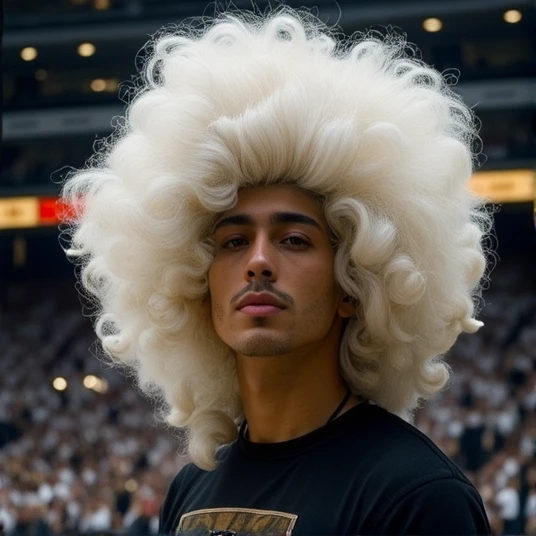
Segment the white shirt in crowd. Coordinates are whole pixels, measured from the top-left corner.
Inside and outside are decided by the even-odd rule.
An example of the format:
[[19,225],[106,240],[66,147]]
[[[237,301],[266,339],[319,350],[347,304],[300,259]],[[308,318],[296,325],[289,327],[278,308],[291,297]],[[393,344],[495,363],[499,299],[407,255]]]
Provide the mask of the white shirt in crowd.
[[516,520],[520,511],[520,500],[518,491],[510,486],[499,491],[496,496],[495,501],[500,510],[500,517],[504,520]]
[[534,490],[528,495],[527,500],[525,507],[525,517],[532,517],[536,516],[536,490]]
[[89,531],[110,530],[112,525],[112,513],[110,509],[106,506],[102,506],[90,514],[83,517],[80,523],[80,531]]

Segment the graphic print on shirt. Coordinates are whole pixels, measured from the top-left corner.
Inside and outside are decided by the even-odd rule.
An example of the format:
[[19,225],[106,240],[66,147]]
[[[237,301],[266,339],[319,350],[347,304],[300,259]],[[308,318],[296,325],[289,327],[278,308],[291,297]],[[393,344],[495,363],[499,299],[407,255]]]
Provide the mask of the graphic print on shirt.
[[290,535],[298,517],[297,515],[283,512],[243,508],[213,508],[194,511],[182,515],[175,533],[183,532],[198,529],[205,529],[213,531],[224,531],[258,533],[268,531],[275,533],[284,533]]

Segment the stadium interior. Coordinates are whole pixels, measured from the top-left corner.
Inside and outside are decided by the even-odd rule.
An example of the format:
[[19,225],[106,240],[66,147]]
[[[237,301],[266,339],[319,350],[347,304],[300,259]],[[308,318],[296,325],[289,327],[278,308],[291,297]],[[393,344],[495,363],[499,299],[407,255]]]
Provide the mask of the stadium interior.
[[[98,348],[91,322],[91,307],[77,292],[74,266],[67,261],[60,246],[59,227],[67,208],[56,202],[67,172],[82,167],[97,145],[108,136],[122,112],[144,56],[143,46],[160,28],[193,17],[215,14],[231,6],[252,10],[252,3],[244,0],[207,2],[174,0],[4,0],[2,141],[0,164],[0,271],[3,291],[0,296],[0,524],[7,535],[108,533],[157,534],[159,508],[174,474],[189,460],[180,451],[180,439],[155,420],[153,409],[126,378],[97,359]],[[403,32],[421,51],[422,59],[458,82],[456,88],[481,122],[482,153],[470,187],[488,199],[495,221],[489,276],[482,297],[480,317],[486,325],[475,335],[461,337],[445,358],[453,370],[452,384],[416,413],[415,424],[464,470],[481,494],[494,534],[536,534],[536,178],[536,3],[532,0],[317,0],[286,3],[309,8],[328,24],[338,24],[347,35],[368,29]],[[258,0],[255,8],[264,12],[271,2]]]

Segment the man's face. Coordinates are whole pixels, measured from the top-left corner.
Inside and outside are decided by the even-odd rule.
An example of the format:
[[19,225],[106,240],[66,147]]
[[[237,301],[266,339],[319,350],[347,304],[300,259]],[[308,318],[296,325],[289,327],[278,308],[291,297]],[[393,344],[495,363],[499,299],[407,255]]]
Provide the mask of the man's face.
[[272,356],[315,347],[334,329],[340,330],[341,311],[341,296],[334,279],[334,252],[328,236],[328,228],[321,208],[316,199],[305,191],[292,186],[271,186],[240,190],[236,207],[219,215],[212,234],[216,244],[215,257],[208,274],[213,323],[219,338],[238,354],[249,356]]

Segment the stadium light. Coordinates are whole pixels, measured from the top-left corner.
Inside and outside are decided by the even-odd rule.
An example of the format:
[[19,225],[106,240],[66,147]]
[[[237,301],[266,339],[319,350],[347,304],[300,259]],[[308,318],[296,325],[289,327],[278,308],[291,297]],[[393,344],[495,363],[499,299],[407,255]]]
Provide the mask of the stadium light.
[[37,49],[33,47],[26,47],[22,49],[20,54],[21,58],[25,61],[32,61],[37,57],[38,53]]
[[513,24],[518,23],[522,18],[522,13],[518,10],[507,10],[503,15],[503,20],[508,23]]
[[443,28],[443,24],[441,20],[437,18],[428,18],[423,21],[423,27],[425,31],[432,33],[438,32]]
[[100,394],[105,394],[108,390],[108,383],[107,381],[102,379],[98,379],[97,383],[93,388],[94,391]]
[[77,50],[79,55],[83,57],[90,57],[94,55],[96,50],[96,49],[95,45],[89,42],[87,42],[79,45]]
[[67,387],[67,381],[62,377],[57,377],[53,380],[52,384],[54,389],[58,391],[64,391]]
[[94,0],[94,8],[97,10],[108,10],[110,7],[110,0]]
[[105,91],[106,87],[106,81],[103,79],[95,79],[91,81],[90,86],[93,92],[101,92]]
[[99,381],[97,377],[93,375],[86,375],[83,381],[83,385],[88,389],[92,389],[97,385]]
[[108,382],[105,380],[97,377],[93,375],[86,375],[83,380],[83,384],[86,388],[94,391],[100,394],[106,393],[108,390]]
[[108,79],[104,82],[106,82],[106,91],[109,92],[113,92],[117,90],[119,83],[119,81],[117,79],[113,78],[112,79]]

